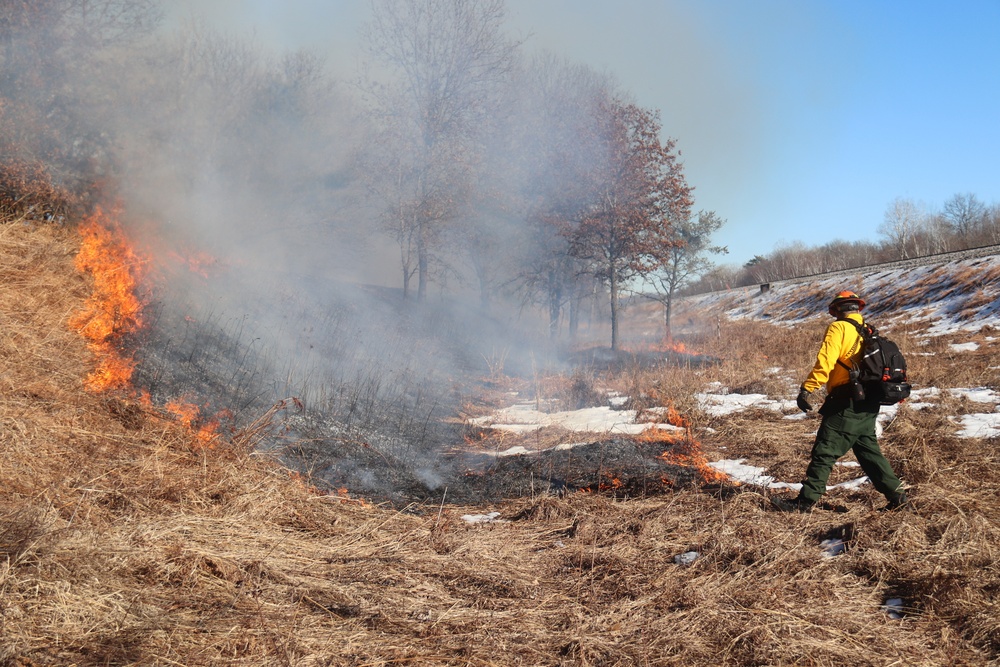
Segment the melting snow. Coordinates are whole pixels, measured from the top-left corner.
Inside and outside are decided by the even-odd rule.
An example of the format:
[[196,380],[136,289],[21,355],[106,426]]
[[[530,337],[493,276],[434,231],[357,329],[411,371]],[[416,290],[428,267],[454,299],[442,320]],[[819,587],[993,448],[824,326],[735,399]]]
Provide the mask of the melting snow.
[[1000,436],[1000,413],[992,413],[990,414],[974,414],[962,415],[958,420],[962,427],[958,432],[958,437],[979,438],[991,438]]
[[695,551],[689,551],[682,554],[674,555],[674,562],[679,565],[688,565],[692,563],[700,556],[699,552]]
[[628,402],[629,398],[628,396],[622,396],[615,392],[609,395],[608,401],[611,406],[616,408],[620,408]]
[[742,483],[760,486],[770,486],[774,479],[773,477],[763,474],[765,469],[752,466],[745,464],[745,459],[740,459],[736,460],[723,460],[709,463],[710,466],[729,476],[731,478]]
[[[723,460],[709,463],[710,466],[726,474],[732,479],[741,483],[765,487],[771,489],[789,489],[797,491],[801,489],[801,483],[776,482],[773,476],[764,474],[766,469],[745,464],[746,459],[738,459],[736,460]],[[859,478],[828,486],[828,489],[840,488],[855,489],[868,482],[867,475]]]
[[471,524],[486,523],[498,522],[501,513],[494,511],[487,514],[473,514],[463,515],[459,518],[464,521]]
[[547,426],[557,426],[576,432],[612,433],[637,435],[647,430],[655,428],[684,432],[684,429],[665,423],[636,423],[638,412],[634,410],[614,410],[608,406],[586,408],[578,410],[547,413],[535,409],[534,404],[523,403],[499,410],[490,415],[469,420],[471,425],[518,433],[534,432]]
[[968,343],[952,344],[950,345],[950,349],[957,352],[975,351],[979,348],[979,344],[975,342],[966,342]]
[[823,557],[828,558],[834,557],[846,551],[846,543],[841,539],[827,539],[822,541],[820,545],[823,550]]
[[949,393],[958,397],[964,397],[973,402],[982,403],[986,403],[995,405],[1000,403],[1000,394],[990,388],[984,387],[969,389],[948,389]]
[[733,394],[711,393],[698,393],[695,397],[704,411],[713,416],[724,416],[752,408],[766,409],[780,412],[789,409],[797,408],[794,400],[773,400],[762,394]]
[[903,619],[904,609],[904,600],[901,598],[888,598],[882,607],[882,609],[886,611],[889,617],[895,620]]

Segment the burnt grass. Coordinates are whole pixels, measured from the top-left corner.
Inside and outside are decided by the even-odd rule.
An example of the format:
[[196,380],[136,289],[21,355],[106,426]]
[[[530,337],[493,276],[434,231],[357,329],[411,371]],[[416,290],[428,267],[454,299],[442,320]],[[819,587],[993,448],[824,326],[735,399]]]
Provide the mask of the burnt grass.
[[677,488],[695,488],[698,482],[697,473],[692,467],[670,463],[661,456],[672,446],[654,442],[644,442],[623,436],[579,444],[567,449],[549,449],[532,453],[500,457],[477,455],[463,457],[468,465],[459,485],[451,492],[456,502],[470,503],[495,502],[505,499],[551,495],[561,496],[578,492],[601,493],[615,498],[642,497],[662,494]]
[[[215,310],[190,297],[207,288],[199,276],[179,275],[172,291],[189,297],[169,302],[162,294],[145,308],[147,326],[130,341],[139,362],[133,381],[159,405],[179,397],[200,407],[203,421],[224,413],[224,428],[232,432],[245,427],[274,404],[294,397],[301,410],[281,410],[275,427],[260,447],[325,491],[341,489],[398,507],[448,498],[456,502],[491,502],[550,491],[562,493],[584,489],[631,497],[662,493],[665,488],[692,484],[691,472],[658,458],[664,447],[623,438],[588,442],[567,451],[542,451],[531,456],[495,458],[451,451],[466,431],[451,419],[461,402],[483,390],[483,358],[496,348],[495,337],[508,334],[497,321],[467,310],[425,313],[393,291],[347,285],[331,292],[321,304],[279,289],[245,299],[243,311]],[[575,408],[589,407],[604,397],[591,386],[595,375],[638,369],[703,368],[720,364],[718,357],[669,351],[625,351],[596,346],[556,357],[544,343],[538,357],[574,374]],[[304,360],[264,339],[265,321],[300,322],[296,327],[310,332],[288,330]],[[525,382],[533,369],[523,359],[509,353],[505,359],[504,376]],[[483,325],[494,331],[489,337],[477,332]],[[252,293],[244,281],[234,281]]]
[[[522,454],[501,456],[463,448],[421,450],[401,435],[390,438],[368,431],[346,428],[332,419],[295,414],[283,421],[280,438],[270,438],[262,449],[276,455],[287,467],[306,473],[313,484],[326,491],[346,490],[372,501],[399,508],[409,505],[446,502],[468,504],[494,503],[519,497],[558,496],[578,492],[598,493],[619,499],[660,495],[681,488],[696,488],[699,483],[698,472],[690,466],[671,462],[662,455],[676,448],[686,451],[692,444],[645,441],[627,437],[600,438],[561,448],[555,447]],[[457,442],[467,430],[451,424],[440,424],[435,437]]]

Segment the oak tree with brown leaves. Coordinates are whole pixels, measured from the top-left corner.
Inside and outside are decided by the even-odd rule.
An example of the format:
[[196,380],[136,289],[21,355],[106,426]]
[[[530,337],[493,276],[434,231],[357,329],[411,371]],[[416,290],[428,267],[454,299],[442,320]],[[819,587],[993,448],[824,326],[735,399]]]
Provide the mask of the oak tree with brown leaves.
[[570,231],[571,254],[584,262],[585,271],[608,286],[610,299],[611,347],[618,350],[620,295],[637,280],[657,270],[667,260],[676,240],[673,229],[676,222],[688,219],[693,202],[692,188],[687,184],[674,139],[661,140],[659,114],[613,97],[603,107],[596,137],[603,149],[604,159],[594,164],[588,176],[589,203],[578,222]]

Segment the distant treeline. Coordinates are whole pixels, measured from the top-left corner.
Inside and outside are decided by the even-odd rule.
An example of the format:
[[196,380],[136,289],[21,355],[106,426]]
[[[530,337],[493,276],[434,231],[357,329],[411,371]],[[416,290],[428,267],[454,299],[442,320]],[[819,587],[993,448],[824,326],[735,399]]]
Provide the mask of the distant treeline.
[[719,290],[875,265],[882,263],[980,247],[1000,244],[1000,204],[987,205],[974,194],[965,193],[952,196],[938,209],[933,209],[909,199],[897,198],[886,209],[883,223],[878,227],[879,241],[851,241],[837,240],[815,247],[809,247],[799,242],[780,247],[768,254],[756,256],[742,266],[718,266],[704,274],[684,292],[691,294]]

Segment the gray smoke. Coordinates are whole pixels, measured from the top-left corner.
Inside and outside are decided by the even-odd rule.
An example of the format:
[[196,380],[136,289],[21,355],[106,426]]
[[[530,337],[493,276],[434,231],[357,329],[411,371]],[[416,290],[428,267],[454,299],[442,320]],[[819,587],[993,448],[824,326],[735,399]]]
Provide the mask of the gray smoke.
[[[149,326],[140,343],[136,381],[161,401],[187,394],[209,411],[232,410],[237,426],[251,422],[276,402],[294,396],[305,405],[305,413],[289,413],[266,447],[330,484],[395,498],[441,492],[453,473],[439,451],[462,436],[447,420],[470,394],[474,383],[491,372],[526,373],[548,358],[547,323],[537,316],[530,284],[518,273],[525,260],[543,265],[550,252],[528,223],[536,200],[565,192],[566,160],[597,161],[578,135],[593,92],[614,87],[611,79],[551,56],[513,61],[488,100],[504,113],[477,117],[481,141],[472,155],[464,144],[453,151],[458,165],[475,162],[475,169],[454,169],[471,204],[451,216],[435,234],[429,292],[421,303],[402,295],[399,239],[387,233],[387,203],[373,195],[373,160],[399,157],[390,143],[384,155],[372,150],[388,125],[373,116],[366,97],[381,84],[372,75],[363,89],[335,77],[329,62],[309,51],[276,52],[253,37],[225,34],[174,13],[160,31],[144,32],[137,24],[129,38],[65,49],[60,66],[47,67],[46,87],[72,98],[73,121],[58,139],[84,153],[90,177],[123,204],[122,222],[154,252]],[[538,150],[543,139],[573,148],[570,156]],[[5,79],[5,98],[19,91]]]

